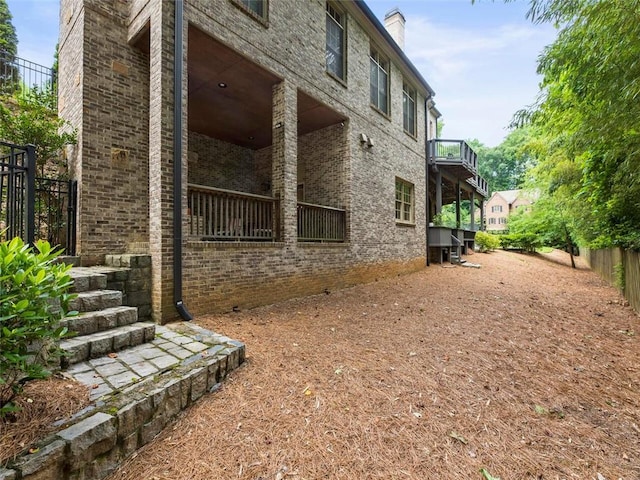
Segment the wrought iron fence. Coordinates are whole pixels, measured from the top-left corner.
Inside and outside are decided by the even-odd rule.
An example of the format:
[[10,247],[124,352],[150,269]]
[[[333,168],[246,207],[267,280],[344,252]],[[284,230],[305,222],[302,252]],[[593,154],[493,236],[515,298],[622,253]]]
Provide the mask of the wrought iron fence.
[[54,69],[20,58],[5,51],[0,48],[0,95],[10,95],[17,94],[24,97],[34,92],[41,92],[50,93],[51,108],[57,109],[57,84],[56,73]]
[[52,245],[62,247],[67,255],[76,255],[76,228],[77,182],[73,180],[45,178],[36,178],[36,164],[35,147],[31,146],[24,147],[0,142],[0,239],[4,240],[20,236],[26,243],[32,243],[39,239],[48,240]]

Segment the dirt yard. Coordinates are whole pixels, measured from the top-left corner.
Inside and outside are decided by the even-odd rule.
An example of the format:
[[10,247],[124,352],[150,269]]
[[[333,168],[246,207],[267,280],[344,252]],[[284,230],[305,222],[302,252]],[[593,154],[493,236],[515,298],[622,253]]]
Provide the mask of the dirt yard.
[[572,271],[563,252],[538,257],[496,251],[467,257],[483,267],[478,269],[434,265],[419,273],[249,311],[196,319],[199,324],[246,342],[248,359],[215,394],[208,395],[121,468],[111,479],[235,479],[258,480],[350,479],[534,479],[640,479],[640,402],[639,319],[618,294],[582,265]]

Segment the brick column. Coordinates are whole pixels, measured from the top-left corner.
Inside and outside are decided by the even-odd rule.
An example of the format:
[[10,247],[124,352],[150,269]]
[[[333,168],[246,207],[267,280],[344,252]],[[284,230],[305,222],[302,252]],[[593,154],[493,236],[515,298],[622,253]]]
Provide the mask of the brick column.
[[174,8],[172,2],[157,1],[152,4],[150,27],[150,82],[149,123],[149,244],[152,261],[152,315],[155,322],[162,323],[177,317],[173,302],[173,111],[173,82]]
[[273,130],[272,151],[272,182],[274,194],[280,198],[280,227],[279,238],[288,245],[295,246],[297,239],[297,88],[288,81],[283,81],[273,87],[273,103],[272,126]]

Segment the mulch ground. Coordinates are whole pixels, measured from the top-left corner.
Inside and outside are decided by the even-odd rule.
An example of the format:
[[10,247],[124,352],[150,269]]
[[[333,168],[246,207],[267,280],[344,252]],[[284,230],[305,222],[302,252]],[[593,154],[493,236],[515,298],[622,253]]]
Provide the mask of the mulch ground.
[[433,265],[421,272],[253,310],[198,318],[196,323],[247,343],[247,362],[230,376],[216,393],[205,396],[111,476],[111,480],[140,479],[235,479],[258,480],[349,479],[483,479],[482,470],[500,479],[582,479],[640,479],[640,364],[638,360],[640,319],[617,294],[581,263],[572,271],[565,253],[531,256],[499,251],[489,254],[474,254],[468,259],[483,266],[479,269]]
[[564,252],[535,256],[498,252],[469,256],[481,269],[433,266],[418,273],[248,311],[198,318],[197,323],[247,343],[247,363],[229,377],[220,391],[204,398],[114,474],[111,479],[245,479],[249,480],[356,479],[483,479],[482,469],[492,476],[506,479],[640,479],[640,406],[639,317],[628,307],[615,289],[607,286],[581,263],[573,271]]
[[57,377],[53,377],[46,380],[33,381],[26,384],[22,394],[16,398],[15,403],[21,410],[0,420],[0,468],[19,454],[25,451],[35,452],[37,448],[37,442],[59,429],[53,424],[60,420],[68,419],[74,414],[90,404],[89,391],[86,386],[74,381]]

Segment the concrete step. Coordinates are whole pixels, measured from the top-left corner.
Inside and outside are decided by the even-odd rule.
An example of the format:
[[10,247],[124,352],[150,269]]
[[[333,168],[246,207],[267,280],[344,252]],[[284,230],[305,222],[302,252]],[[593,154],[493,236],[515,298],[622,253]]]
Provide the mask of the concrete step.
[[79,292],[77,297],[70,302],[70,309],[81,312],[88,312],[101,310],[122,305],[122,292],[115,290],[92,290],[90,291]]
[[61,366],[65,368],[70,365],[93,358],[96,358],[153,340],[155,337],[156,324],[149,322],[137,322],[132,324],[121,326],[102,332],[98,332],[68,339],[60,342],[61,349],[65,352],[61,359]]
[[103,290],[107,288],[107,276],[101,273],[97,273],[90,268],[74,267],[69,270],[69,274],[74,281],[71,292],[76,293],[94,290]]
[[121,326],[129,325],[138,322],[137,308],[125,306],[117,306],[98,311],[81,313],[75,317],[69,317],[62,320],[61,325],[67,327],[71,332],[75,332],[78,336],[87,335]]

